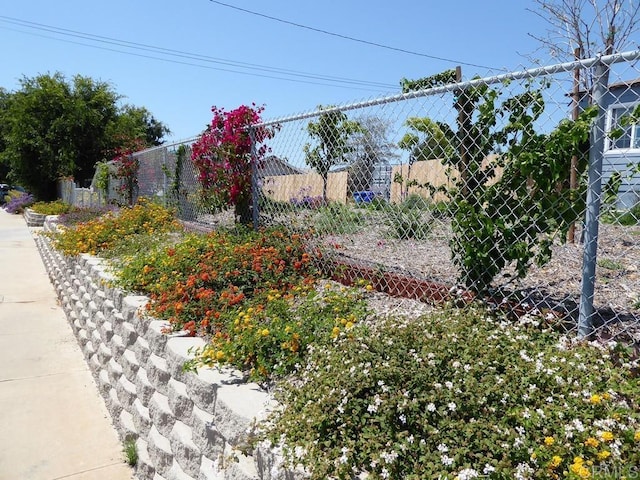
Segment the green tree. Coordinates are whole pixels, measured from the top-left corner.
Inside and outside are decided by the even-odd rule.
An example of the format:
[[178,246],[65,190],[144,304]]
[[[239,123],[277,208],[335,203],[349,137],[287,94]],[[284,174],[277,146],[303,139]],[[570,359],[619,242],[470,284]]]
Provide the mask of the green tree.
[[[7,123],[5,118],[11,96],[4,88],[0,87],[0,155],[6,148],[5,133],[7,129]],[[0,182],[7,183],[10,181],[9,175],[10,171],[9,165],[0,161]]]
[[24,77],[20,82],[21,88],[17,91],[6,95],[2,116],[0,162],[9,166],[11,177],[26,187],[42,200],[56,198],[56,180],[62,176],[71,176],[80,181],[92,178],[96,163],[109,158],[134,136],[143,139],[146,146],[149,128],[160,126],[159,134],[167,131],[161,123],[155,121],[146,110],[130,107],[118,108],[120,97],[108,83],[77,75],[70,82],[60,73],[39,75],[32,78]]
[[114,139],[124,138],[127,139],[140,139],[148,147],[162,145],[164,136],[170,134],[170,130],[161,122],[154,118],[152,114],[144,107],[138,107],[126,104],[122,107],[110,133]]
[[406,120],[405,125],[409,127],[409,131],[401,139],[397,144],[401,149],[409,151],[413,161],[419,161],[435,159],[448,159],[455,155],[456,151],[456,134],[450,126],[443,122],[435,121],[425,117],[411,117]]
[[316,141],[316,145],[307,144],[303,147],[306,163],[320,174],[323,180],[323,201],[327,202],[327,189],[328,175],[332,166],[346,162],[347,156],[353,149],[349,141],[352,135],[361,130],[358,122],[349,120],[346,114],[340,111],[333,110],[329,107],[318,106],[319,110],[328,110],[320,114],[317,122],[309,122],[307,130],[312,139]]

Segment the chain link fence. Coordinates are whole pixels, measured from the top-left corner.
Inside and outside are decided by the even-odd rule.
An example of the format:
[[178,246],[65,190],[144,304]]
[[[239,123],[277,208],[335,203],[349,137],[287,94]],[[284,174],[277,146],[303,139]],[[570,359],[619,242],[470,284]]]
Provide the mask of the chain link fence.
[[[492,304],[523,315],[533,311],[560,328],[577,331],[583,337],[597,332],[600,337],[640,342],[640,107],[639,51],[460,82],[460,72],[452,80],[432,82],[429,88],[343,106],[328,106],[309,113],[264,122],[261,126],[278,130],[268,142],[269,152],[254,169],[253,208],[255,225],[281,224],[304,234],[326,276],[348,283],[366,283],[383,292],[432,302],[479,293]],[[140,162],[140,194],[163,197],[167,204],[175,206],[184,220],[215,225],[233,223],[233,214],[208,210],[199,199],[197,173],[190,159],[190,141],[136,154]],[[576,77],[594,79],[588,89],[577,88]]]

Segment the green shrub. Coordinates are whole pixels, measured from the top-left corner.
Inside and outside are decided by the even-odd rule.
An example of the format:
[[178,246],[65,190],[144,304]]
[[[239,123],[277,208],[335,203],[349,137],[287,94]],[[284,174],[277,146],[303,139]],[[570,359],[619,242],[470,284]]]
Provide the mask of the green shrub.
[[72,208],[71,204],[66,203],[61,200],[57,200],[50,202],[37,202],[33,204],[30,208],[36,213],[46,215],[59,215],[64,213],[68,213]]
[[132,242],[131,236],[141,235],[146,236],[153,236],[166,232],[180,230],[180,226],[174,217],[172,212],[161,206],[145,200],[141,199],[139,203],[132,207],[120,209],[117,213],[110,212],[87,222],[64,227],[59,231],[48,234],[53,241],[54,247],[67,255],[77,255],[81,253],[102,254],[116,247],[124,242]]
[[623,225],[624,226],[632,226],[640,224],[640,202],[630,209],[621,211],[611,211],[605,212],[602,216],[603,221],[606,223]]
[[361,229],[365,224],[366,217],[362,212],[347,205],[339,203],[331,203],[326,206],[320,207],[314,217],[313,225],[319,234],[349,234],[354,233]]
[[426,199],[418,194],[412,193],[403,201],[401,205],[406,209],[415,209],[426,210],[430,208],[430,202]]
[[[541,331],[530,317],[514,324],[473,306],[465,310],[441,310],[417,320],[387,319],[370,328],[355,326],[350,335],[341,333],[334,345],[314,348],[306,363],[276,395],[283,408],[273,414],[261,435],[273,443],[282,446],[289,466],[304,465],[314,479],[351,479],[366,471],[371,479],[491,479],[616,478],[633,473],[633,466],[640,465],[640,386],[637,381],[638,361],[631,361],[622,349],[608,351],[586,344],[576,344],[550,331]],[[605,473],[614,469],[614,477]]]
[[432,217],[429,210],[423,210],[419,208],[408,207],[406,204],[398,205],[389,204],[385,211],[386,221],[390,228],[390,233],[394,238],[423,240],[427,238],[430,232],[431,228]]
[[342,332],[349,332],[366,314],[366,307],[360,290],[343,288],[333,289],[318,292],[311,283],[291,287],[286,294],[273,288],[265,295],[255,295],[227,314],[220,316],[225,325],[213,335],[210,343],[195,352],[195,359],[188,364],[187,368],[228,364],[248,373],[249,379],[260,380],[281,378],[292,372],[296,365],[303,362],[311,345],[315,347],[328,343]]
[[372,201],[367,203],[359,204],[359,206],[366,208],[370,210],[379,211],[384,211],[389,204],[387,200],[381,197],[377,196],[370,200]]

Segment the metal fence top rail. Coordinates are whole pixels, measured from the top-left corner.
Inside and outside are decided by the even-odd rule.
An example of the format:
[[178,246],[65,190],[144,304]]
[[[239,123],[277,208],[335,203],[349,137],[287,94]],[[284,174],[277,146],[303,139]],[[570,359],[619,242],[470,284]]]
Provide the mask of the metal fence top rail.
[[164,143],[160,145],[148,148],[144,150],[137,151],[132,154],[136,155],[140,155],[160,149],[169,148],[186,144],[191,144],[198,140],[199,136],[195,136],[182,140],[175,141],[171,143]]
[[553,65],[512,72],[483,78],[415,91],[388,96],[341,106],[337,106],[290,116],[282,117],[256,124],[255,127],[268,127],[283,123],[317,117],[319,113],[332,113],[353,110],[380,105],[411,99],[418,98],[475,87],[476,86],[500,83],[511,80],[524,79],[588,68],[598,64],[610,65],[621,62],[628,62],[640,59],[640,49],[604,56],[600,56]]

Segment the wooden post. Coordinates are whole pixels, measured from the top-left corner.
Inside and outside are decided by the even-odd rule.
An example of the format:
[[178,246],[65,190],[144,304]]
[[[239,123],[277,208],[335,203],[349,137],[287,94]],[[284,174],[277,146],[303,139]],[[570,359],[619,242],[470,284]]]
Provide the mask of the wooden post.
[[[470,146],[469,143],[469,127],[471,119],[472,110],[468,96],[464,90],[461,89],[456,91],[456,97],[455,107],[458,111],[458,116],[457,120],[458,126],[459,153],[460,157],[458,164],[458,168],[462,185],[461,191],[465,199],[470,192],[468,183],[469,179],[468,171]],[[456,66],[456,82],[460,83],[462,80],[461,66]]]
[[[572,99],[572,118],[575,122],[579,116],[580,76],[580,68],[574,69]],[[577,177],[578,163],[578,159],[575,155],[571,158],[569,186],[572,191],[576,190],[578,186]],[[575,222],[572,222],[567,233],[567,239],[568,243],[575,243]],[[574,51],[574,57],[576,60],[580,59],[580,49],[576,48]]]

